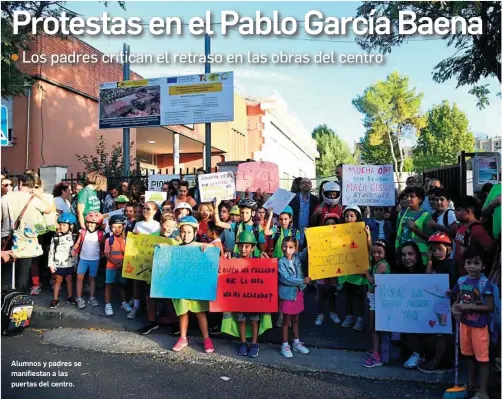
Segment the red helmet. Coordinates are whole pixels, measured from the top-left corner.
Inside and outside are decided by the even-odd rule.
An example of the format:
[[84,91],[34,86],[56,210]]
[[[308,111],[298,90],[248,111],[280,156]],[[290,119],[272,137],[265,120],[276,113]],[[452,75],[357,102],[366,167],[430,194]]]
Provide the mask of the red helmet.
[[87,222],[95,223],[97,224],[101,224],[103,221],[103,217],[101,213],[97,212],[91,212],[86,215],[85,220]]
[[430,237],[428,241],[430,243],[438,243],[446,245],[452,245],[452,241],[450,237],[446,234],[442,232],[437,232],[430,236]]
[[323,220],[323,224],[325,223],[327,219],[334,219],[338,222],[340,218],[338,214],[334,213],[328,213],[324,215]]

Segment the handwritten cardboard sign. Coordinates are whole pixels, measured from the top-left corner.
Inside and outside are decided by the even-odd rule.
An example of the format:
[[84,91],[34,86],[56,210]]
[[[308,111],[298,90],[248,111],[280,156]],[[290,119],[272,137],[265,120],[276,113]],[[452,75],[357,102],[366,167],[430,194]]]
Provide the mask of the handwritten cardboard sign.
[[212,300],[216,299],[216,294],[218,274],[218,267],[220,252],[218,248],[214,247],[208,247],[203,253],[200,246],[162,246],[155,249],[153,260],[152,283],[150,292],[150,296],[154,298],[164,298],[198,300]]
[[236,259],[224,259],[220,261],[220,265],[218,271],[218,289],[216,301],[210,303],[210,312],[262,312],[273,313],[278,311],[278,259]]
[[270,198],[266,201],[264,205],[263,205],[265,209],[273,208],[275,214],[280,214],[291,201],[294,198],[295,194],[288,191],[284,189],[278,188]]
[[309,275],[313,280],[318,279],[355,274],[364,274],[369,266],[369,259],[367,241],[367,236],[364,228],[365,224],[362,221],[357,223],[351,223],[310,228],[306,229],[306,234],[308,247],[309,267]]
[[395,198],[394,173],[392,165],[343,165],[342,196],[342,202],[344,206],[354,204],[361,206],[395,206]]
[[148,190],[151,191],[161,191],[162,187],[163,184],[168,183],[172,180],[176,179],[180,179],[180,175],[178,174],[154,174],[149,176],[148,177]]
[[139,234],[134,234],[130,233],[127,237],[126,242],[126,247],[124,257],[122,273],[122,277],[137,280],[145,281],[150,283],[151,278],[154,250],[156,245],[160,243],[166,243],[170,245],[179,245],[176,240],[158,236]]
[[452,324],[450,308],[450,300],[445,293],[449,290],[448,274],[420,274],[416,275],[388,274],[377,274],[375,278],[375,311],[376,331],[383,331],[409,333],[452,334]]
[[145,202],[152,201],[154,202],[160,207],[163,202],[167,199],[167,192],[155,191],[146,191],[145,194]]
[[212,202],[215,198],[222,201],[236,198],[235,185],[235,179],[232,172],[220,172],[218,173],[205,174],[199,176],[199,185],[201,198],[201,202]]
[[251,192],[257,192],[259,188],[264,193],[274,193],[279,187],[279,174],[278,165],[270,162],[246,162],[238,165],[236,180],[237,182],[237,191],[244,192],[248,190]]

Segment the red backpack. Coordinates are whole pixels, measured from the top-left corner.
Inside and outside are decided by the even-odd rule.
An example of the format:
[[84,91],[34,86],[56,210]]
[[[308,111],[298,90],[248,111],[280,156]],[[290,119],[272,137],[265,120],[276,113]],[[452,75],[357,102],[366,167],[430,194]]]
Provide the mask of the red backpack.
[[[76,251],[77,255],[81,255],[80,254],[82,247],[87,231],[87,229],[81,229],[79,235],[79,245]],[[98,240],[100,247],[100,253],[102,257],[104,250],[104,232],[101,230],[97,230],[98,234]]]

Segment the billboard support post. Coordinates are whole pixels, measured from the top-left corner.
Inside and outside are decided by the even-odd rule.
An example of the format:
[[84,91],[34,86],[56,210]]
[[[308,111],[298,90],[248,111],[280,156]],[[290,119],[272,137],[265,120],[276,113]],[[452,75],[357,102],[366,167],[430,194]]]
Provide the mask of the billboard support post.
[[[128,178],[130,174],[130,128],[124,128],[123,131],[123,175]],[[123,80],[125,81],[130,79],[130,67],[129,58],[130,46],[125,43],[123,45],[123,51],[125,60],[123,64]]]
[[[207,173],[211,173],[211,123],[206,123],[205,126],[205,164],[204,166]],[[205,73],[207,74],[211,72],[211,66],[208,61],[208,57],[210,53],[210,37],[206,32],[205,37],[205,54],[206,58],[205,67]]]

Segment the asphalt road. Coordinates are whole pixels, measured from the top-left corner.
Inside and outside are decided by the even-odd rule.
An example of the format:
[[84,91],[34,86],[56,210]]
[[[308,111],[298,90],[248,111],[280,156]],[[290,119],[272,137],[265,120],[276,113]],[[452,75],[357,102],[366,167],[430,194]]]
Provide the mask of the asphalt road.
[[[399,399],[409,398],[414,399],[440,398],[445,387],[431,384],[394,381],[381,381],[327,374],[304,372],[295,374],[248,363],[241,366],[222,363],[209,365],[185,358],[178,360],[149,355],[121,355],[65,348],[44,343],[36,331],[26,331],[21,337],[2,337],[2,398],[21,398],[34,397],[38,399],[77,398],[91,399],[96,398],[220,398],[331,398],[370,399],[374,398]],[[51,376],[17,376],[12,373],[25,371],[36,372],[50,372]],[[36,364],[26,365],[13,362],[40,362],[40,367]],[[49,362],[69,362],[65,365],[50,365]],[[19,386],[27,383],[36,384],[34,388]],[[59,383],[71,386],[50,386]],[[227,382],[220,377],[230,377]],[[49,386],[38,386],[41,382]]]

